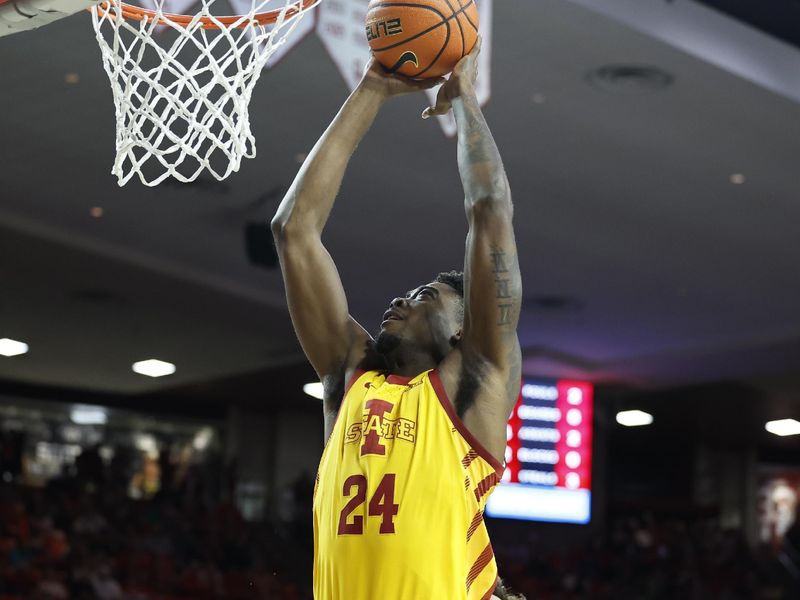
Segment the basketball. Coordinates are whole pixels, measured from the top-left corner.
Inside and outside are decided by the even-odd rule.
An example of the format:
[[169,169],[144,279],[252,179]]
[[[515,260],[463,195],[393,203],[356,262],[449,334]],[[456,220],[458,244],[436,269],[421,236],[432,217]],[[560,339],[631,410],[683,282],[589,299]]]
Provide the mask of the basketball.
[[471,51],[477,39],[479,22],[475,0],[418,0],[404,1],[370,0],[366,20],[366,35],[374,56],[389,72],[419,79],[439,77],[451,72],[459,60]]

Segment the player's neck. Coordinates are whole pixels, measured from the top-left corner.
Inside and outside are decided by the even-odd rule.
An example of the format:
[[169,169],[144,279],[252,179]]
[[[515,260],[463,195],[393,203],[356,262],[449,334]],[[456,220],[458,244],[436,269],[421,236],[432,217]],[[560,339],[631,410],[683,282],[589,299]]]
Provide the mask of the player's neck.
[[429,354],[425,354],[417,352],[404,353],[399,349],[389,354],[384,356],[388,373],[404,377],[413,377],[423,372],[437,367],[439,362],[436,358]]

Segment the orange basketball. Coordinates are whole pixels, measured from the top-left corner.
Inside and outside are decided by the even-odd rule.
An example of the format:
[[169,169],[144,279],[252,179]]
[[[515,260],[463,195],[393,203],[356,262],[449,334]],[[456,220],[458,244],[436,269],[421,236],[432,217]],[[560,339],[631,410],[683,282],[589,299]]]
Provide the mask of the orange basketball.
[[369,44],[377,60],[390,72],[414,78],[430,78],[442,76],[452,71],[458,61],[472,50],[477,38],[479,22],[475,0],[370,0],[366,20],[366,32]]

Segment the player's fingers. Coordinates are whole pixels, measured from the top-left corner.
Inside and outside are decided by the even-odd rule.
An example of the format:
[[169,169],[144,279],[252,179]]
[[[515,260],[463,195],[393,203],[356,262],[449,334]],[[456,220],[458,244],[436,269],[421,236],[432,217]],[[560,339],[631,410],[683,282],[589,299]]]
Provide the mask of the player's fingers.
[[470,53],[476,56],[480,53],[482,45],[482,37],[478,34],[474,47]]
[[451,108],[449,103],[445,104],[441,103],[433,107],[426,108],[422,114],[422,118],[426,119],[432,116],[440,116],[446,114]]
[[398,74],[394,74],[391,76],[407,85],[406,86],[420,90],[426,90],[437,86],[443,84],[446,80],[442,77],[426,79],[414,79]]

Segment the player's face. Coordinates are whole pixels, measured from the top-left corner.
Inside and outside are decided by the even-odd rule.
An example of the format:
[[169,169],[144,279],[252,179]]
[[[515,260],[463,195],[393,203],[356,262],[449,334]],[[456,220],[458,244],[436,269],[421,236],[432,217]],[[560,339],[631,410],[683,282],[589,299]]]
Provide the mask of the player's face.
[[393,337],[404,343],[424,348],[449,348],[451,338],[461,330],[461,297],[453,288],[443,283],[433,282],[418,287],[410,291],[404,296],[396,298],[392,301],[389,308],[383,315],[379,337]]

